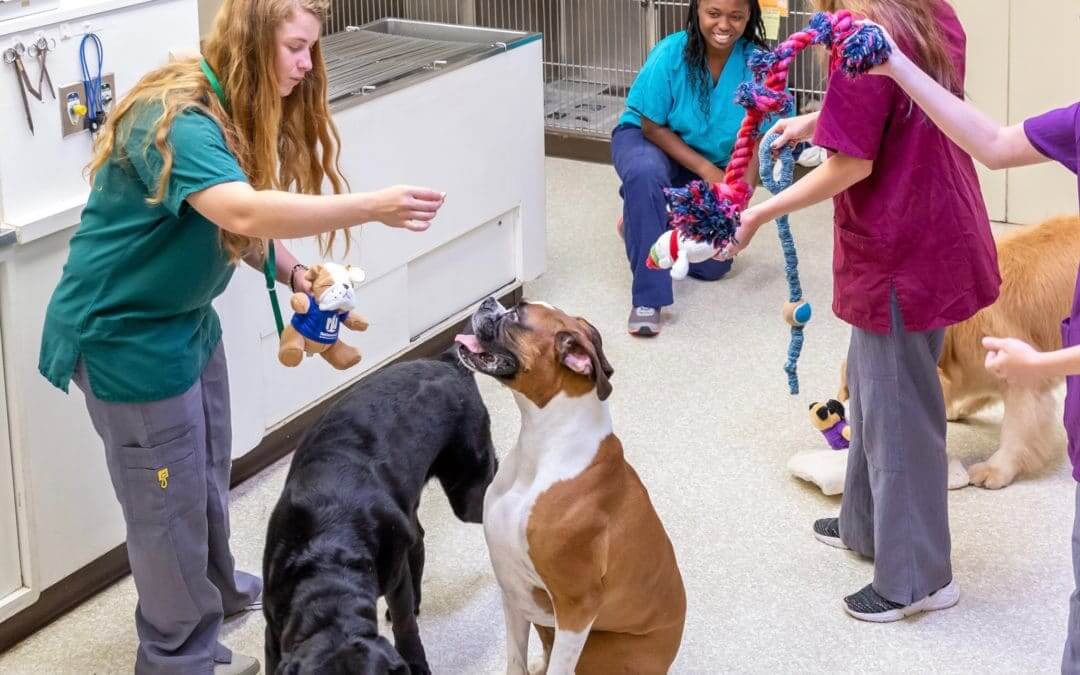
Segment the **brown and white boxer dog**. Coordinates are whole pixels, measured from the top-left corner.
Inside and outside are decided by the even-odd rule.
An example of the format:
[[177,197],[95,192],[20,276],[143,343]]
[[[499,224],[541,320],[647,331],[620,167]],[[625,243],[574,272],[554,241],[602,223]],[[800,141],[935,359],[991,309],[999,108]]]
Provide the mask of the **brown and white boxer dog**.
[[512,391],[521,412],[520,439],[502,463],[484,498],[483,525],[493,567],[502,592],[507,630],[508,674],[526,673],[530,623],[535,626],[543,644],[547,673],[666,673],[675,659],[682,638],[686,609],[685,591],[673,547],[639,477],[625,459],[620,441],[614,434],[607,401],[612,389],[609,379],[613,371],[604,355],[598,331],[584,319],[572,317],[544,303],[524,302],[507,311],[495,299],[487,299],[471,318],[472,334],[458,336],[460,358],[468,367],[495,378]]

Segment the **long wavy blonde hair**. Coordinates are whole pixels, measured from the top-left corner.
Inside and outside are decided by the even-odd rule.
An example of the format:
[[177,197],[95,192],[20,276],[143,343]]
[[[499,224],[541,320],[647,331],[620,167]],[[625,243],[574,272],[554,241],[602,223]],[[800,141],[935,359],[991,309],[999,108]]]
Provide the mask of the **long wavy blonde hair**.
[[[228,111],[222,106],[195,58],[178,59],[145,75],[118,104],[100,132],[88,170],[91,181],[105,163],[120,156],[114,152],[124,146],[124,117],[140,103],[159,103],[164,111],[154,124],[153,142],[163,159],[160,180],[147,202],[158,205],[164,198],[174,159],[167,137],[174,117],[188,109],[199,109],[217,121],[226,141],[254,189],[294,190],[305,194],[320,194],[327,179],[336,194],[349,188],[339,169],[340,139],[327,103],[327,77],[319,40],[311,48],[312,69],[287,97],[280,97],[275,70],[276,30],[296,10],[308,11],[324,21],[331,0],[224,0],[201,52],[218,77],[229,104]],[[221,230],[222,245],[231,260],[265,255],[266,241]],[[336,232],[319,238],[324,255],[333,245]],[[349,246],[349,231],[343,230],[346,252]]]
[[928,74],[944,87],[958,94],[962,93],[961,79],[946,50],[945,37],[935,16],[938,3],[945,0],[816,0],[817,7],[823,11],[834,12],[844,9],[860,14],[884,26],[900,45],[913,49],[917,52],[911,55]]

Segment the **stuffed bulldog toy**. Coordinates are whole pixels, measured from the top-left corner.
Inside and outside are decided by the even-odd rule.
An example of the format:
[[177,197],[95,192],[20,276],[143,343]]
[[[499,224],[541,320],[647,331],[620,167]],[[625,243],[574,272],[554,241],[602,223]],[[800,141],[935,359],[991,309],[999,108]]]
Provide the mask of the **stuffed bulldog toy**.
[[285,327],[280,338],[279,361],[287,367],[298,366],[305,355],[319,354],[336,369],[345,370],[357,364],[362,358],[357,349],[339,340],[340,325],[344,325],[352,330],[363,331],[369,326],[367,320],[355,310],[355,289],[366,278],[361,268],[331,263],[313,265],[304,276],[313,285],[311,294],[294,293],[290,300],[294,314],[290,323]]

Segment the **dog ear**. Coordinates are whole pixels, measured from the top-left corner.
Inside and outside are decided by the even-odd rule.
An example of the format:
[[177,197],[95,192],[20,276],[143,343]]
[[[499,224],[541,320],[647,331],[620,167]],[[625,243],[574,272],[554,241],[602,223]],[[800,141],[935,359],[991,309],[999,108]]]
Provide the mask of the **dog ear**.
[[585,376],[592,380],[596,386],[598,396],[602,402],[610,396],[612,389],[608,377],[612,370],[610,366],[596,351],[593,340],[584,338],[573,332],[567,331],[560,331],[556,336],[556,348],[561,363],[572,371]]
[[347,268],[350,281],[354,289],[360,286],[364,282],[366,275],[364,271],[358,266],[348,265]]
[[601,336],[598,330],[589,322],[583,318],[578,317],[578,320],[584,327],[592,342],[595,352],[604,375],[609,378],[613,375],[614,370],[606,358],[603,349]]
[[841,419],[845,419],[845,409],[843,405],[840,401],[831,398],[827,403],[827,407],[829,412],[837,415]]
[[384,638],[378,635],[372,638],[357,636],[349,640],[349,648],[358,656],[360,669],[356,671],[365,675],[410,675],[410,669],[395,648]]

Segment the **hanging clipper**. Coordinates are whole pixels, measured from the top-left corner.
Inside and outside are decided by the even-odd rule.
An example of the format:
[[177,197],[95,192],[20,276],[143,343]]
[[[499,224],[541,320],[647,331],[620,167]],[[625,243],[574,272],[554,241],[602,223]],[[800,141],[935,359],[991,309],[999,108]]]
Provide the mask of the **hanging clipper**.
[[31,135],[34,135],[34,126],[28,99],[27,94],[28,90],[34,93],[35,97],[40,97],[29,84],[29,79],[26,75],[25,71],[25,67],[22,61],[22,55],[26,50],[24,45],[20,42],[11,47],[4,50],[2,55],[5,63],[12,65],[15,71],[16,78],[18,82],[25,115]]

